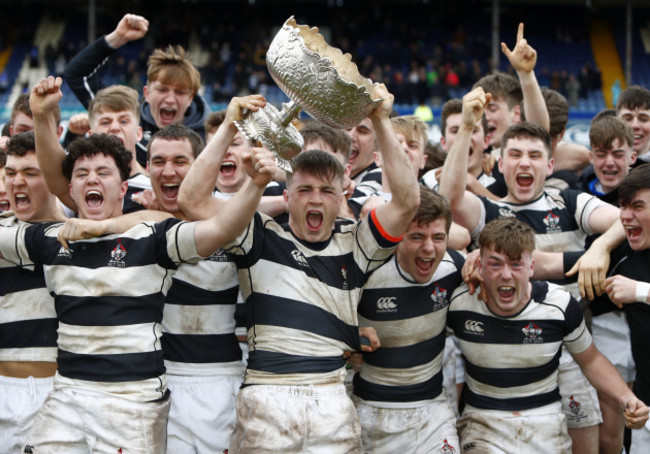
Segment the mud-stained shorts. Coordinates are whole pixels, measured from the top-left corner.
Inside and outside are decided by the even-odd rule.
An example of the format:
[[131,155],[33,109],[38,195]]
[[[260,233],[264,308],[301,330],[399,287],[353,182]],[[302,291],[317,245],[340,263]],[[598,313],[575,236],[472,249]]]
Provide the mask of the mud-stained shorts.
[[416,408],[383,408],[372,405],[355,396],[353,400],[357,409],[362,430],[362,440],[365,453],[380,454],[406,453],[415,454],[433,453],[456,454],[460,452],[456,425],[456,418],[446,398],[443,393],[434,400]]
[[22,453],[28,433],[34,421],[37,412],[53,387],[53,377],[45,378],[14,378],[0,376],[0,452],[15,453]]
[[631,430],[631,443],[630,450],[629,454],[647,454],[649,450],[650,446],[650,421],[648,421],[643,428],[636,430]]
[[571,454],[571,440],[567,431],[565,417],[560,408],[560,404],[556,403],[535,409],[520,411],[515,414],[511,412],[477,409],[467,405],[458,421],[458,430],[462,454],[511,454],[515,453],[530,454]]
[[229,454],[246,453],[256,454],[284,452],[289,453],[337,454],[362,452],[359,420],[353,404],[346,392],[344,384],[338,385],[296,386],[254,385],[245,387],[240,390],[237,400],[237,422],[231,441]]
[[636,369],[631,349],[630,330],[623,311],[616,311],[592,317],[592,333],[593,341],[598,350],[613,364],[627,383],[634,382],[636,375]]
[[445,348],[443,354],[443,386],[449,403],[456,417],[459,417],[458,408],[458,393],[456,385],[464,383],[464,366],[462,357],[457,338],[453,335],[446,337]]
[[583,374],[579,366],[567,350],[563,346],[559,364],[558,377],[558,384],[561,396],[562,410],[566,417],[568,428],[572,429],[589,427],[598,425],[603,421],[596,391]]
[[243,365],[241,373],[232,375],[197,377],[176,376],[171,374],[167,374],[167,384],[172,393],[167,432],[167,452],[175,454],[219,454],[227,451],[236,419],[235,407],[237,394],[243,378]]
[[58,388],[50,393],[38,413],[27,439],[24,454],[51,454],[55,453],[76,454],[117,454],[166,454],[166,428],[170,402],[169,397],[153,402],[136,402],[112,395],[85,390],[80,391],[69,388]]

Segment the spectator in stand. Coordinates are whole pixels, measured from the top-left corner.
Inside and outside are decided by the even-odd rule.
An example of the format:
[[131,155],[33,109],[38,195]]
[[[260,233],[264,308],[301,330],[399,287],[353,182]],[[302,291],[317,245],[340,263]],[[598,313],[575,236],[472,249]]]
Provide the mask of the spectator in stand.
[[[148,57],[147,82],[143,89],[144,99],[140,107],[140,123],[144,132],[137,153],[137,160],[142,166],[146,165],[146,145],[152,134],[162,127],[171,124],[183,124],[204,136],[204,122],[210,111],[209,105],[198,92],[200,85],[200,74],[190,60],[186,51],[180,46],[174,47],[170,46],[166,49],[157,49]],[[111,33],[102,37],[76,55],[68,64],[63,77],[82,104],[87,107],[94,96],[104,85],[99,75],[99,70],[119,48],[132,41],[142,39],[149,29],[149,22],[142,16],[126,14]]]

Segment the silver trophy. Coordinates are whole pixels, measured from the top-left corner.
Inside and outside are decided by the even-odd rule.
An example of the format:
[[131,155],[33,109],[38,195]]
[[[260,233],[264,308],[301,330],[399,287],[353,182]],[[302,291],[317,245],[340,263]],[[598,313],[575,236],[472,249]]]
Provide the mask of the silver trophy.
[[266,54],[267,67],[273,79],[292,101],[283,104],[281,112],[270,103],[256,112],[249,112],[242,121],[235,122],[238,129],[249,139],[257,140],[275,154],[279,167],[291,172],[290,160],[301,151],[303,144],[301,135],[291,122],[303,109],[316,119],[332,127],[348,129],[361,122],[381,99],[372,101],[371,94],[374,83],[359,74],[357,66],[351,60],[350,54],[343,54],[340,49],[329,46],[316,28],[296,24],[293,15],[285,23],[273,39]]

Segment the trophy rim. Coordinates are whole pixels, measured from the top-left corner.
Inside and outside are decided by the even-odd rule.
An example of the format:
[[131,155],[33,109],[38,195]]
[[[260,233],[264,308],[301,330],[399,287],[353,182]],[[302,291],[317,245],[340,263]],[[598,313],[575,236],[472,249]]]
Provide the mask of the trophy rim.
[[[284,23],[270,44],[268,52],[278,56],[274,59],[267,58],[267,67],[272,78],[281,89],[304,110],[312,117],[332,127],[347,129],[359,124],[382,99],[372,100],[372,94],[373,87],[378,85],[359,73],[357,65],[353,62],[351,54],[342,52],[339,48],[329,45],[317,27],[298,24],[292,14]],[[302,52],[314,65],[333,73],[331,80],[327,82],[327,86],[331,88],[332,93],[343,92],[355,99],[350,102],[348,108],[344,110],[343,118],[338,118],[326,109],[319,108],[318,103],[323,101],[324,97],[320,99],[312,94],[306,97],[303,93],[310,87],[305,84],[301,87],[297,88],[288,83],[282,76],[280,67],[276,67],[276,60],[283,55],[281,46],[289,37],[292,30],[296,30],[294,39]]]

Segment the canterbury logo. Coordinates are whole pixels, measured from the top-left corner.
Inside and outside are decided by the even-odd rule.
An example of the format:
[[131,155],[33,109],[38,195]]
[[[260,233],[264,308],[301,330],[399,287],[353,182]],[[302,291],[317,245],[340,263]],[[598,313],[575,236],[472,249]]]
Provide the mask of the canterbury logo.
[[298,250],[294,250],[291,252],[292,256],[297,263],[303,266],[309,266],[309,265],[304,255]]
[[396,310],[397,306],[396,302],[395,304],[396,297],[382,297],[377,300],[377,306],[380,311],[387,311]]
[[484,325],[482,322],[470,320],[466,320],[464,326],[466,331],[471,333],[478,334],[483,334],[484,332]]

